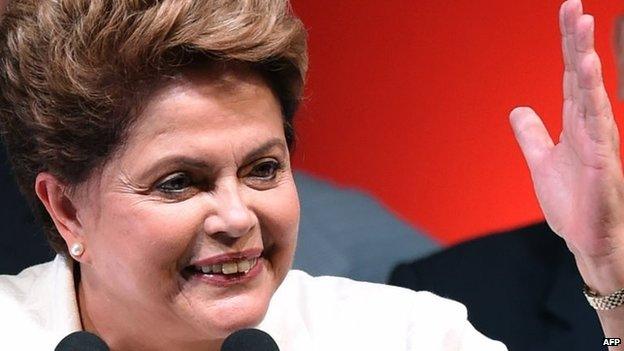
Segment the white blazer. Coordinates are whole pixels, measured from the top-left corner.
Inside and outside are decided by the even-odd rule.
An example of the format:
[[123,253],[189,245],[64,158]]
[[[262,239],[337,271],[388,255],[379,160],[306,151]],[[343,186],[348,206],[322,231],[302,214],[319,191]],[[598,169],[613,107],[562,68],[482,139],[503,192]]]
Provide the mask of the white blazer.
[[[271,300],[267,315],[258,327],[272,335],[282,351],[382,350],[411,351],[502,351],[507,349],[502,343],[490,340],[475,330],[468,321],[465,307],[459,303],[439,297],[427,292],[415,292],[405,289],[377,284],[358,282],[346,278],[328,277],[312,277],[304,272],[293,270],[288,275]],[[73,277],[73,261],[59,254],[52,262],[30,267],[16,276],[0,275],[0,350],[52,351],[61,339],[70,333],[81,329]]]

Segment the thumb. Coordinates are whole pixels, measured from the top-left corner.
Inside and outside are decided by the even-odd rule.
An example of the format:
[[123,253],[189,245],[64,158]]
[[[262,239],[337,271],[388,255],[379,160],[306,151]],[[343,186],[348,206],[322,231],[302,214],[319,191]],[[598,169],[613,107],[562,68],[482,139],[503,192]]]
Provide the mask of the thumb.
[[554,145],[552,140],[539,116],[529,107],[516,107],[510,114],[510,122],[516,139],[528,165],[530,170],[533,170],[550,151]]

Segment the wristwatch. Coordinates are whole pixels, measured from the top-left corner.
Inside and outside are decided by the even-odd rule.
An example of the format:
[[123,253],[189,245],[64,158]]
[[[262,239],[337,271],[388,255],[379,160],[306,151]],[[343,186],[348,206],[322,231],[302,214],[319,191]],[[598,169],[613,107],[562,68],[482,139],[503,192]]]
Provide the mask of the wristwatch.
[[601,296],[590,288],[585,284],[583,284],[583,293],[587,300],[590,305],[596,310],[610,310],[624,304],[624,289],[621,289],[615,292],[605,296]]

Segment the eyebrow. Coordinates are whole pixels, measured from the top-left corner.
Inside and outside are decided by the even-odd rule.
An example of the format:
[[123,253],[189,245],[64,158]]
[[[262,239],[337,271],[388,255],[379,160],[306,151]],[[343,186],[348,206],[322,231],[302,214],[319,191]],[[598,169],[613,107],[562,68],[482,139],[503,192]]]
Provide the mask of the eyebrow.
[[266,153],[275,147],[279,147],[282,152],[285,152],[286,146],[283,140],[279,138],[272,138],[251,151],[244,158],[245,161],[256,158]]
[[[180,155],[172,154],[158,160],[155,164],[148,168],[146,172],[141,172],[144,175],[152,173],[156,170],[163,168],[166,164],[174,167],[185,166],[200,169],[212,169],[213,165],[201,159]],[[265,154],[275,147],[279,147],[282,152],[287,148],[283,140],[279,138],[272,138],[255,148],[245,155],[243,163],[246,163],[253,159]]]

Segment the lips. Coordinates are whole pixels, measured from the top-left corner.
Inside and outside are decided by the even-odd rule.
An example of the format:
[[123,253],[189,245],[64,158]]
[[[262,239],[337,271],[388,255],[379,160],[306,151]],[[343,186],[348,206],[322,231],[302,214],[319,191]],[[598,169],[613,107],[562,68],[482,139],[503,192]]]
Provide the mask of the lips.
[[193,263],[185,268],[182,272],[183,277],[188,280],[192,280],[199,279],[200,281],[219,286],[227,286],[242,283],[247,281],[258,275],[262,270],[263,264],[261,254],[263,249],[251,249],[240,252],[230,253],[219,255],[204,259],[193,261]]
[[209,266],[217,264],[222,264],[236,262],[244,260],[250,260],[259,258],[261,255],[263,250],[260,248],[255,248],[237,252],[227,253],[213,256],[208,258],[196,260],[191,262],[191,266],[202,267]]
[[250,259],[244,259],[233,261],[225,262],[221,264],[214,264],[198,266],[191,266],[197,271],[206,274],[226,274],[226,275],[238,273],[247,273],[257,262],[257,258]]

